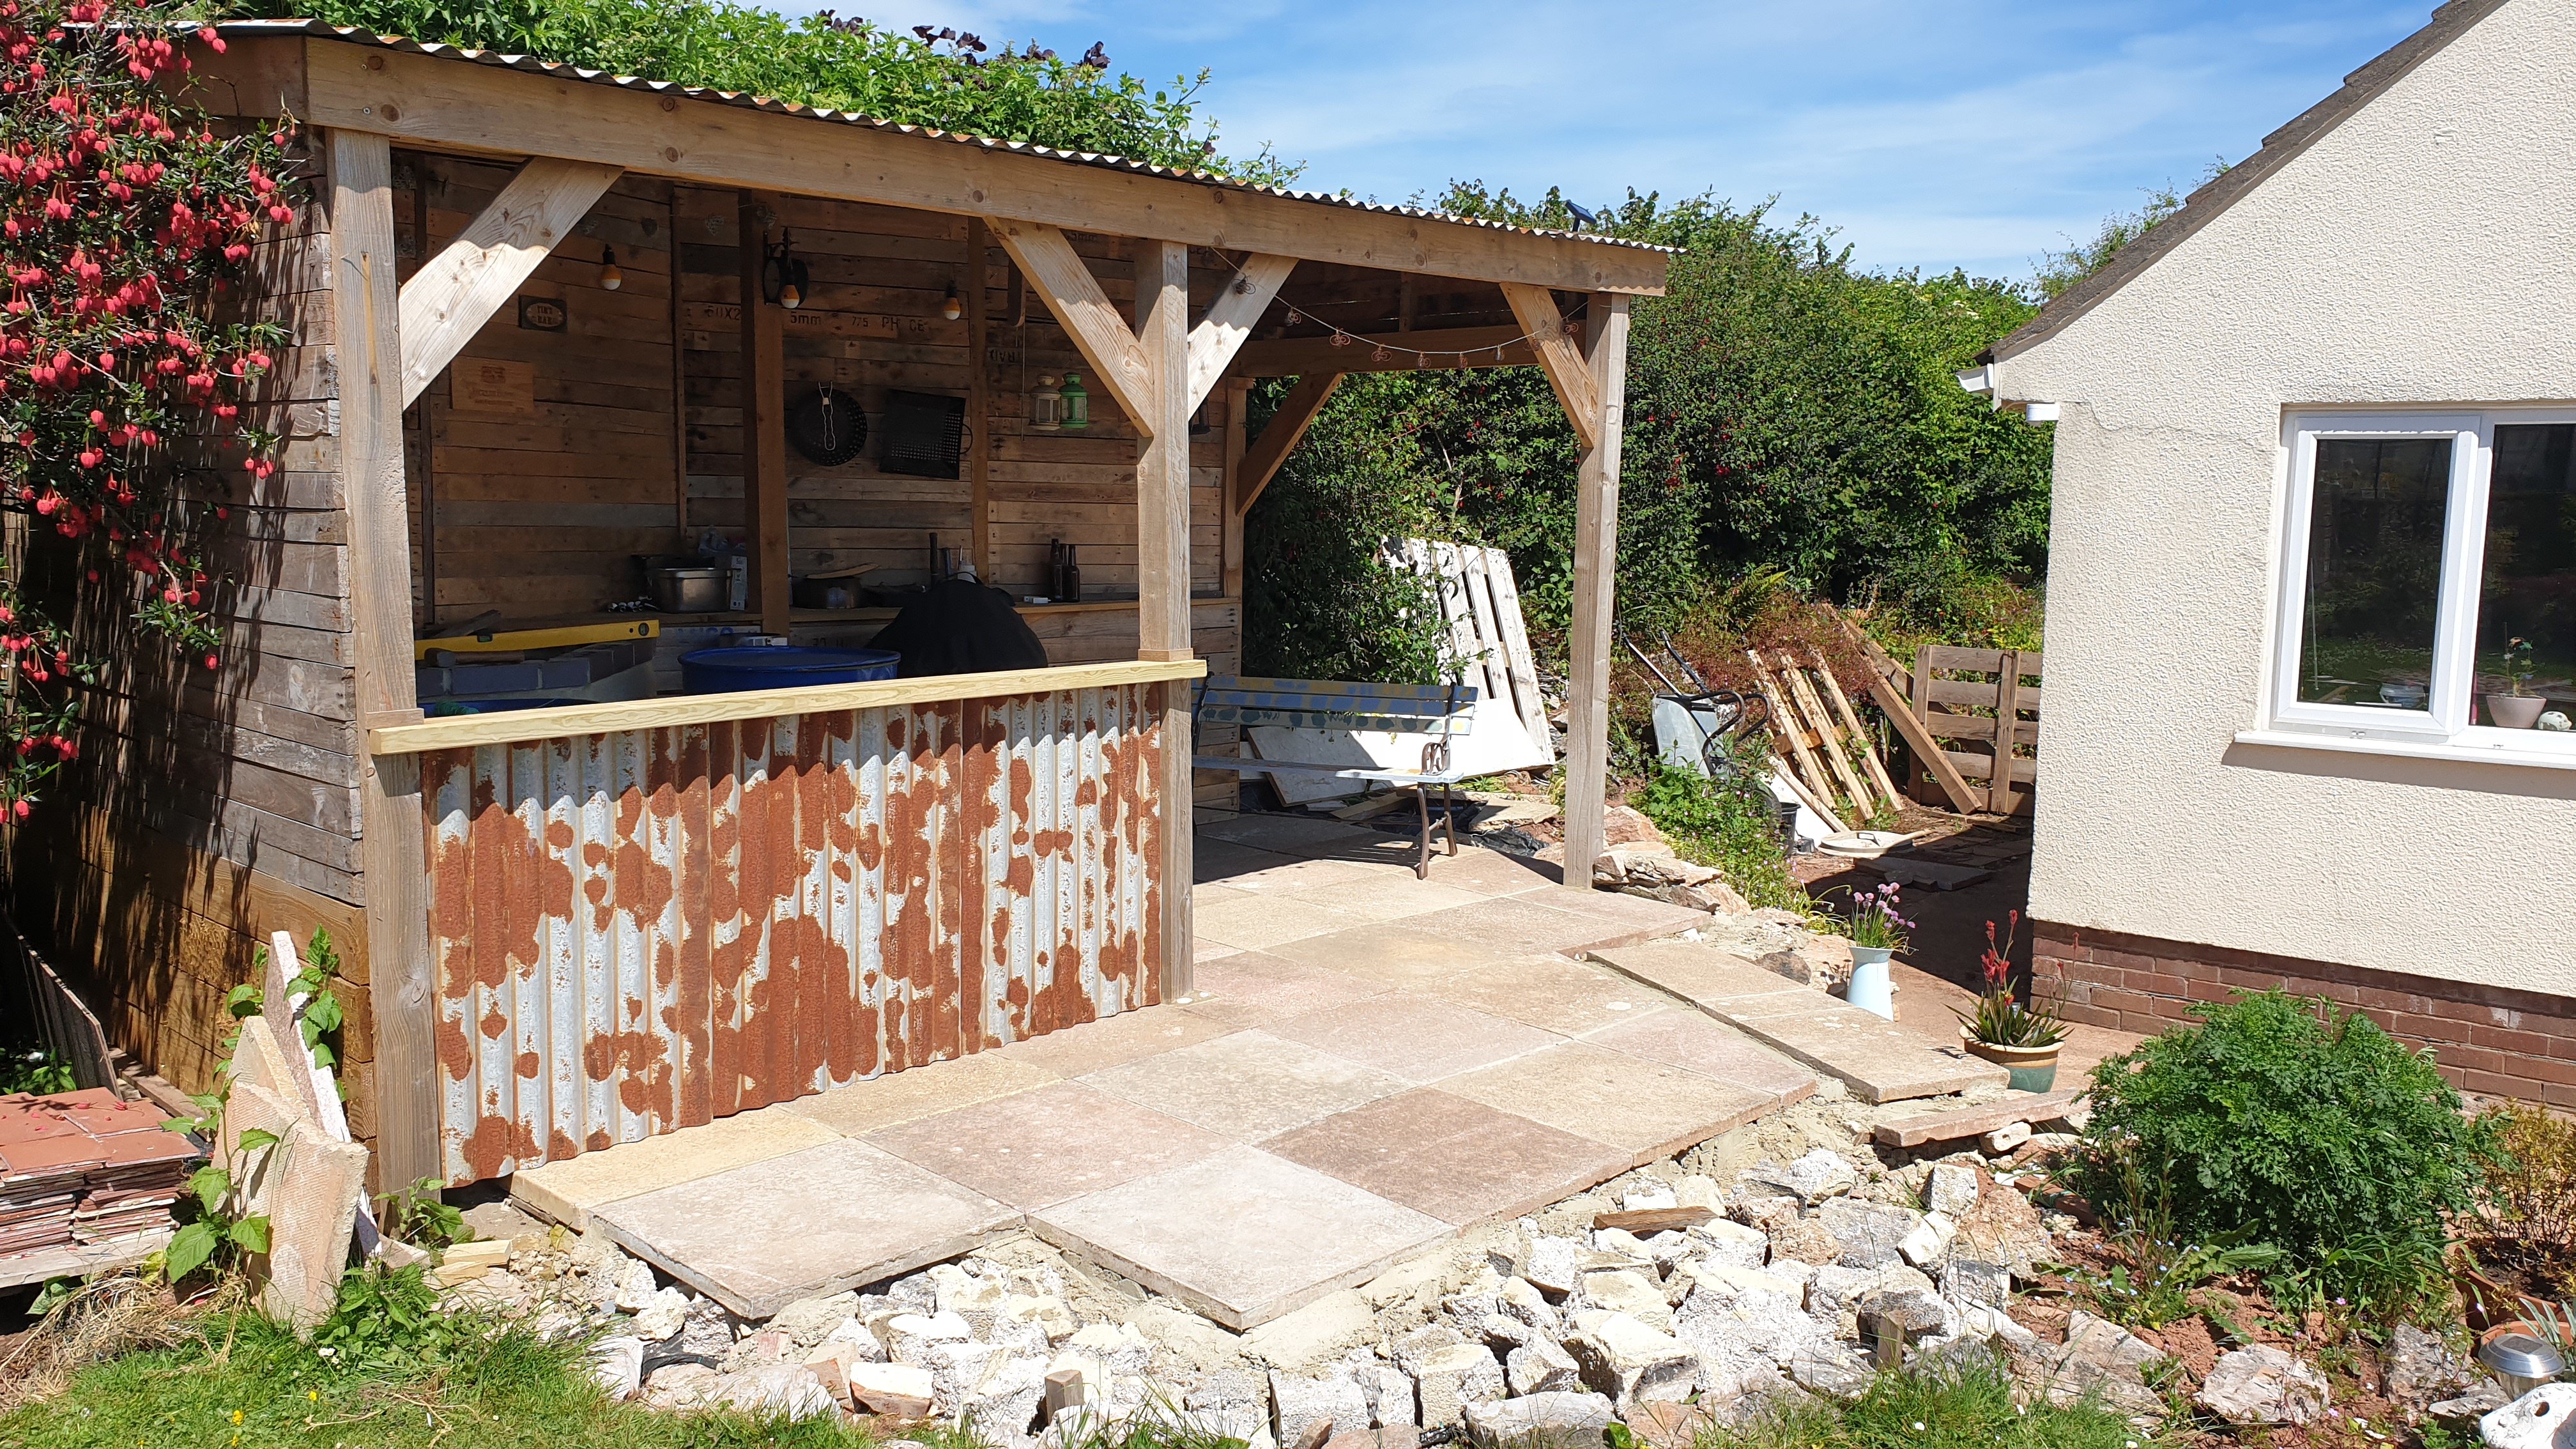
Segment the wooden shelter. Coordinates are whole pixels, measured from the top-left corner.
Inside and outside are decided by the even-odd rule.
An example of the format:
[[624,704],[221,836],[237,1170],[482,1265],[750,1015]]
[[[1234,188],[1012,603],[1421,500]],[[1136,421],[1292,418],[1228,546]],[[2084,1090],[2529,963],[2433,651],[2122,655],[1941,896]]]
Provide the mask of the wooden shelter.
[[[1343,373],[1396,367],[1542,365],[1585,447],[1577,551],[1568,858],[1589,860],[1600,844],[1612,569],[1628,299],[1661,292],[1667,257],[1651,247],[1491,225],[293,22],[226,24],[227,53],[198,55],[203,101],[245,118],[292,114],[310,127],[315,205],[266,255],[267,305],[299,330],[268,403],[291,435],[282,469],[237,508],[224,609],[232,659],[214,680],[109,714],[54,826],[18,837],[21,917],[86,974],[123,1044],[179,1080],[203,1080],[225,1028],[219,999],[266,930],[329,928],[345,961],[351,1113],[386,1182],[475,1180],[1165,999],[1190,989],[1190,680],[1235,669],[1245,513]],[[744,539],[752,578],[743,614],[680,619],[821,640],[864,639],[886,612],[795,608],[791,579],[868,563],[871,584],[921,579],[933,534],[1014,594],[1040,593],[1051,539],[1078,544],[1092,600],[1027,608],[1052,668],[424,719],[415,694],[415,634],[495,609],[509,629],[576,624],[637,591],[634,556],[678,550],[710,528]],[[965,400],[956,479],[792,455],[784,411],[824,382],[876,415],[897,391]],[[1029,420],[1034,380],[1071,369],[1092,388],[1093,425],[1049,433]],[[1302,379],[1262,433],[1246,437],[1245,390],[1272,374]],[[771,303],[763,267],[783,243],[806,270],[801,307]]]

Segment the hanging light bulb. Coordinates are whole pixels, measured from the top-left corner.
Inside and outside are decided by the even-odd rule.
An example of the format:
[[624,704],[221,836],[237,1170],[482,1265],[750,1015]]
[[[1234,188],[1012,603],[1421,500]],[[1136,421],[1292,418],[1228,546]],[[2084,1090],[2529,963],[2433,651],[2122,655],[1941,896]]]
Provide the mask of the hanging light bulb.
[[618,267],[612,247],[603,247],[603,264],[598,276],[599,285],[605,290],[614,292],[621,288],[624,279],[622,270]]
[[791,311],[801,306],[804,290],[810,283],[810,270],[806,262],[794,255],[788,233],[782,231],[780,242],[766,247],[761,273],[761,286],[765,299]]
[[941,317],[951,321],[958,320],[962,314],[962,302],[956,285],[953,281],[948,284],[941,308]]

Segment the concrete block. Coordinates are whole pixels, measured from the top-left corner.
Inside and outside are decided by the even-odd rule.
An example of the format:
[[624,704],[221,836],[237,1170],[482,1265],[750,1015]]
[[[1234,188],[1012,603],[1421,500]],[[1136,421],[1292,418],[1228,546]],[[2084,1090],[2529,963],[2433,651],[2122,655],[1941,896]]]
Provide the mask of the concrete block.
[[1433,1427],[1463,1422],[1465,1405],[1506,1396],[1508,1388],[1501,1362],[1482,1345],[1461,1344],[1435,1350],[1421,1357],[1413,1364],[1424,1425]]

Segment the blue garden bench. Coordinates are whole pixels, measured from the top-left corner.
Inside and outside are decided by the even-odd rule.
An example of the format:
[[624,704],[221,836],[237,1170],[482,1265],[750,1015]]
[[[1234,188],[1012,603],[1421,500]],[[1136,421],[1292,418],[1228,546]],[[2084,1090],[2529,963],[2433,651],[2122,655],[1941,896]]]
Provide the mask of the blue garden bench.
[[1193,766],[1249,774],[1293,772],[1414,787],[1420,824],[1416,877],[1427,877],[1432,845],[1428,791],[1434,784],[1441,789],[1447,854],[1456,854],[1455,825],[1449,811],[1453,786],[1464,776],[1451,763],[1451,743],[1469,729],[1478,690],[1462,682],[1425,686],[1382,683],[1212,676],[1198,682],[1193,703],[1194,724],[1381,731],[1429,736],[1422,748],[1420,769],[1194,755]]

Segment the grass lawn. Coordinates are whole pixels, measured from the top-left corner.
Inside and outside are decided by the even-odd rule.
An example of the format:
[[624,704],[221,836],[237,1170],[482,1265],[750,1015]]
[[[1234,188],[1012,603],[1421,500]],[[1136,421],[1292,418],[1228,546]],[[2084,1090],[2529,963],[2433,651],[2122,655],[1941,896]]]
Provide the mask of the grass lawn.
[[246,1313],[209,1318],[180,1346],[133,1353],[81,1371],[66,1394],[0,1418],[0,1445],[30,1449],[337,1449],[563,1449],[574,1445],[616,1449],[719,1449],[723,1446],[781,1445],[799,1449],[842,1449],[876,1442],[836,1423],[766,1424],[738,1415],[672,1415],[610,1402],[582,1369],[580,1350],[512,1330],[468,1349],[437,1347],[407,1362],[399,1352],[372,1354],[347,1367],[258,1316]]
[[2041,1401],[2024,1410],[2015,1405],[2008,1379],[1997,1368],[1954,1375],[1882,1373],[1859,1399],[1847,1402],[1818,1399],[1773,1414],[1741,1430],[1722,1430],[1704,1437],[1698,1449],[2152,1449],[2156,1437],[2131,1425],[2123,1416],[2087,1402],[2061,1408]]

